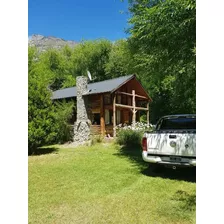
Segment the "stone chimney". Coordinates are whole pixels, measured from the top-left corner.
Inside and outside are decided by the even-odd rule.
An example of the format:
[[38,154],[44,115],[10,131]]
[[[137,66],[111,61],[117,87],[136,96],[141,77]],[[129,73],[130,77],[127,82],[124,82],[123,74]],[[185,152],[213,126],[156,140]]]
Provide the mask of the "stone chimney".
[[89,140],[90,140],[90,127],[91,123],[89,119],[88,118],[88,107],[87,109],[88,104],[87,100],[87,96],[82,95],[88,92],[87,83],[87,77],[82,76],[78,76],[76,79],[77,97],[77,119],[74,125],[74,144],[82,144]]

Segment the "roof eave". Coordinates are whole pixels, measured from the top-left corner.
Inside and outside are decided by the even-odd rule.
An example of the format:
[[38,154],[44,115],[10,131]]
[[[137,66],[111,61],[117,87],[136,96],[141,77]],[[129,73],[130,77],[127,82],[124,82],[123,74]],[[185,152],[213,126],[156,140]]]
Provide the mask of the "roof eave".
[[83,95],[83,96],[87,96],[101,94],[106,93],[110,93],[110,91],[102,91],[104,92],[100,92],[92,93],[88,92],[84,94]]
[[111,94],[115,92],[117,90],[122,86],[131,80],[135,78],[136,80],[141,86],[145,93],[148,98],[149,101],[152,102],[152,99],[151,98],[145,90],[142,85],[136,78],[136,74],[133,74],[131,77],[117,87],[110,92]]

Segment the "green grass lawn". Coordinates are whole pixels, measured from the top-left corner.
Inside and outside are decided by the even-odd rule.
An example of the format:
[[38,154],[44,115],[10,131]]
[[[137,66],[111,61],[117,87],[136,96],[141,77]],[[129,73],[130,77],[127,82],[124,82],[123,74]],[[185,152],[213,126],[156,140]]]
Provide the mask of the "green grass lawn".
[[189,170],[164,170],[160,173],[154,173],[149,169],[147,164],[142,161],[140,149],[124,149],[112,143],[103,143],[88,147],[81,147],[73,149],[59,148],[54,150],[48,149],[42,150],[42,154],[33,156],[29,156],[29,223],[52,223],[56,224],[63,223],[114,223],[118,224],[123,223],[148,223],[152,224],[163,223],[195,223],[195,202],[196,194],[195,171]]

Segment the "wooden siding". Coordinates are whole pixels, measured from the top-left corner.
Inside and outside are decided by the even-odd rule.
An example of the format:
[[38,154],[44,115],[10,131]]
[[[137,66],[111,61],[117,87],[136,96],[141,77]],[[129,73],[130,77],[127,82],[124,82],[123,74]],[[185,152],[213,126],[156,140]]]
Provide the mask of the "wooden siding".
[[105,127],[106,133],[107,136],[109,134],[112,138],[113,134],[113,125],[106,125]]
[[[99,114],[100,122],[97,122],[97,125],[91,125],[90,132],[91,130],[91,135],[99,135],[108,136],[108,134],[112,136],[117,134],[113,132],[113,124],[118,125],[117,115],[117,111],[120,111],[121,115],[119,123],[126,124],[131,124],[132,120],[139,121],[140,117],[140,110],[145,110],[147,111],[146,106],[149,106],[148,101],[149,100],[147,94],[140,84],[137,80],[133,79],[126,83],[118,89],[112,94],[107,93],[91,95],[88,98],[88,103],[90,114],[90,120],[92,121],[94,118],[94,114]],[[110,114],[110,123],[105,125],[105,109],[108,109]],[[135,109],[138,110],[134,116],[132,112],[133,106],[135,106]],[[147,116],[147,120],[149,120],[149,112],[147,112]],[[133,100],[133,92],[136,97]],[[116,101],[116,105],[114,105],[115,99]]]
[[130,111],[128,110],[123,110],[123,123],[129,124],[130,118]]
[[89,102],[88,100],[89,104],[89,107],[93,112],[100,113],[100,95],[98,94],[96,95],[94,95],[89,97]]

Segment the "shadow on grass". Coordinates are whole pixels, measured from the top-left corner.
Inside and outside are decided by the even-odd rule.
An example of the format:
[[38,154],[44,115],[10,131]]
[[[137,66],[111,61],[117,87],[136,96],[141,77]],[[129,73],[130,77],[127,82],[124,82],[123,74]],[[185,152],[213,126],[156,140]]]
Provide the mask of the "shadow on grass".
[[194,168],[177,168],[176,170],[170,169],[172,168],[161,167],[158,171],[154,171],[152,167],[148,166],[145,170],[142,171],[142,174],[153,177],[158,177],[170,179],[177,180],[182,180],[184,181],[196,183],[196,169]]
[[178,190],[173,196],[171,199],[175,201],[183,202],[181,203],[182,205],[178,208],[184,210],[186,211],[187,210],[191,211],[196,209],[196,195],[195,193],[191,194],[187,193],[186,191]]
[[34,156],[48,154],[55,153],[53,154],[58,154],[58,148],[54,147],[41,147],[37,149],[30,154],[28,155],[30,156]]
[[144,175],[154,177],[158,177],[170,179],[179,180],[196,183],[196,168],[178,168],[174,170],[170,168],[166,168],[162,166],[158,169],[154,169],[153,165],[151,166],[147,163],[143,161],[141,153],[142,153],[142,151],[141,146],[125,146],[118,150],[118,153],[115,154],[116,156],[125,157],[129,159],[133,164],[139,168],[140,172]]

